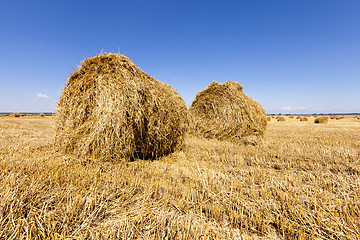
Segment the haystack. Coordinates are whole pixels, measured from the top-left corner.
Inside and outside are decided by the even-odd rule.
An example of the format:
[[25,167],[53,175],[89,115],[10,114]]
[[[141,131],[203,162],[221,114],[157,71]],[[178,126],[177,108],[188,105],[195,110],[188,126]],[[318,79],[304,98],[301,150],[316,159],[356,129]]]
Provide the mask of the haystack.
[[197,94],[195,99],[192,103],[189,110],[189,122],[190,130],[193,134],[210,139],[226,140],[238,143],[247,143],[256,144],[257,140],[262,137],[267,124],[265,112],[261,105],[243,93],[241,84],[231,81],[227,81],[224,85],[213,81],[208,87]]
[[55,146],[60,152],[73,154],[79,157],[83,156],[98,158],[154,159],[172,152],[181,147],[187,122],[187,107],[180,95],[170,86],[155,79],[145,73],[126,56],[119,54],[104,53],[104,54],[90,58],[84,60],[79,68],[70,76],[57,106],[55,118],[56,127]]
[[266,121],[271,121],[272,118],[268,116],[267,118],[266,116]]
[[285,121],[286,119],[284,117],[280,116],[277,118],[277,121]]
[[308,118],[304,117],[303,117],[299,120],[302,121],[308,121]]
[[328,118],[326,117],[319,117],[315,119],[314,122],[315,123],[327,123],[328,122]]
[[20,117],[23,115],[19,113],[10,113],[9,116],[12,117]]

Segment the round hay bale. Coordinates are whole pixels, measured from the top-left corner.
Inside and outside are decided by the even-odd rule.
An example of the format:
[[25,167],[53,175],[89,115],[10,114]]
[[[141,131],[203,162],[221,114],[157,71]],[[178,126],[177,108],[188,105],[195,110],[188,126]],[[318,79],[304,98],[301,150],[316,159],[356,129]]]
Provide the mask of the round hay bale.
[[187,107],[180,95],[170,86],[146,74],[127,57],[120,54],[105,53],[98,56],[84,60],[81,65],[69,78],[57,106],[55,118],[56,129],[55,146],[58,150],[66,154],[73,154],[79,157],[89,157],[105,159],[114,158],[121,158],[132,159],[136,158],[147,159],[155,159],[181,148],[184,134],[187,128]]
[[292,115],[290,115],[289,118],[291,118],[291,119],[295,117]]
[[9,116],[12,117],[20,117],[23,115],[19,113],[10,113]]
[[297,116],[296,119],[301,119],[303,117],[301,116]]
[[45,114],[43,113],[39,113],[38,116],[43,117],[45,117]]
[[299,120],[301,121],[308,121],[308,118],[304,117]]
[[280,115],[277,119],[278,122],[282,122],[285,121],[285,118],[281,116]]
[[319,118],[315,118],[314,123],[327,123],[328,122],[328,118],[326,117],[317,117]]
[[214,81],[205,89],[199,92],[189,108],[189,124],[191,132],[196,135],[206,138],[231,141],[237,143],[245,143],[256,144],[257,140],[263,136],[267,124],[265,111],[261,105],[243,93],[241,84],[229,80],[225,84],[221,84]]
[[270,117],[266,117],[266,121],[271,121],[272,118]]

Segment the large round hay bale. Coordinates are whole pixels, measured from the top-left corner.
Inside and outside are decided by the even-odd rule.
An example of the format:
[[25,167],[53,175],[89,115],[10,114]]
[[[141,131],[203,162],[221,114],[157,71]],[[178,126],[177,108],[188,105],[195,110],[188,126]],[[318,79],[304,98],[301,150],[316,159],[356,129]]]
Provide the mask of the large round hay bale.
[[146,74],[127,57],[120,54],[105,53],[98,56],[84,60],[81,65],[69,78],[58,103],[55,118],[56,127],[55,146],[59,151],[80,156],[99,158],[154,159],[172,152],[181,147],[187,124],[187,107],[180,95],[170,86]]
[[243,93],[241,84],[231,81],[227,81],[224,85],[213,81],[208,87],[197,94],[189,109],[189,121],[190,131],[194,134],[205,138],[232,141],[237,143],[239,142],[255,144],[259,138],[263,136],[267,124],[265,112],[261,105]]

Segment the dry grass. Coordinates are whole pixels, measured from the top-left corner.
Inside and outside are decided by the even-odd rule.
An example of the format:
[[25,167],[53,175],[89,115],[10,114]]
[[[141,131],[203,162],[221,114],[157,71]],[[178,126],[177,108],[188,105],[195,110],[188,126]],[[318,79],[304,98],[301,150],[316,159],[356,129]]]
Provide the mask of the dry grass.
[[357,239],[360,235],[360,121],[351,117],[321,125],[290,119],[282,123],[270,121],[263,142],[257,146],[239,145],[187,136],[185,140],[186,145],[183,150],[155,161],[141,161],[127,162],[88,160],[62,156],[53,150],[52,144],[54,133],[52,117],[40,118],[0,118],[0,239],[261,239]]

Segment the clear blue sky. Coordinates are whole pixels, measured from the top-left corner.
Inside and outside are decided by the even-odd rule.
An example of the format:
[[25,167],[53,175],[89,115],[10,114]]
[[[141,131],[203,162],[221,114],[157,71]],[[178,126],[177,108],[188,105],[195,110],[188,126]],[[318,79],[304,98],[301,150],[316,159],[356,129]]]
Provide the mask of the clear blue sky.
[[145,72],[161,81],[171,85],[180,93],[189,106],[198,91],[205,88],[214,80],[222,83],[229,79],[243,84],[245,93],[262,104],[268,113],[295,113],[360,112],[360,0],[301,0],[195,1],[173,1],[169,0],[159,1],[57,1],[1,0],[0,5],[0,112],[41,112],[54,111],[61,90],[65,85],[68,77],[84,58],[93,56],[102,52],[119,52],[128,56]]

